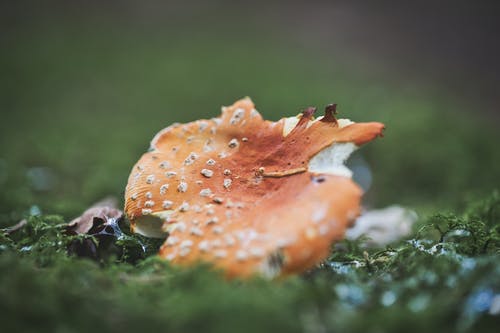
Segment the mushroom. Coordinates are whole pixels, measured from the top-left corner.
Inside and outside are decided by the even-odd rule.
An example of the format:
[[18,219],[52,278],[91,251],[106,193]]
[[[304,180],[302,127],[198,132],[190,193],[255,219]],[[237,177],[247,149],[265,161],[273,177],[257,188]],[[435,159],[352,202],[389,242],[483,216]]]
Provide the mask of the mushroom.
[[142,156],[131,172],[125,194],[125,210],[134,232],[151,237],[168,237],[160,250],[159,255],[175,264],[188,265],[198,262],[210,262],[217,268],[224,270],[229,277],[247,277],[258,273],[270,278],[303,271],[310,268],[328,256],[332,242],[342,239],[346,229],[358,215],[362,191],[351,179],[351,171],[344,166],[345,160],[356,148],[382,134],[384,125],[380,123],[354,123],[348,120],[335,118],[336,104],[327,106],[323,117],[314,118],[315,108],[308,108],[299,115],[274,122],[264,120],[248,97],[223,108],[220,117],[183,124],[175,124],[162,130],[153,138],[149,151]]

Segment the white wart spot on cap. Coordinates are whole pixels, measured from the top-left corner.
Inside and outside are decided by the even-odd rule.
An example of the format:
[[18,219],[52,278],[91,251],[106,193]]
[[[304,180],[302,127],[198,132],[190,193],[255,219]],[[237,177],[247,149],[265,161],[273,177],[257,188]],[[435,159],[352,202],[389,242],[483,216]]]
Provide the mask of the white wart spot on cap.
[[188,166],[194,163],[198,157],[199,156],[195,153],[193,152],[192,151],[184,161],[184,165]]
[[251,256],[258,258],[264,257],[265,253],[263,249],[258,247],[254,247],[249,250]]
[[177,191],[182,193],[186,192],[188,188],[188,184],[186,182],[182,181],[181,181],[177,187]]
[[199,194],[201,194],[199,195],[203,197],[207,197],[211,195],[212,195],[212,191],[208,188],[204,189],[202,189]]
[[163,184],[162,186],[161,184],[160,191],[160,195],[162,195],[166,194],[167,191],[169,187],[169,184]]
[[204,121],[200,121],[199,124],[199,132],[203,132],[208,126],[208,123]]
[[217,258],[223,258],[227,257],[227,251],[222,249],[219,249],[214,251],[214,257]]
[[314,239],[317,235],[317,232],[315,228],[309,227],[305,230],[305,237],[310,240]]
[[185,240],[181,242],[180,245],[181,248],[187,247],[191,247],[193,245],[193,241],[189,240]]
[[184,247],[180,249],[179,254],[181,257],[185,257],[185,256],[189,255],[190,251],[191,253],[191,248],[189,247]]
[[206,240],[202,240],[204,241],[201,241],[198,245],[199,250],[202,252],[208,252],[210,249],[210,245],[208,241]]
[[245,261],[248,257],[248,256],[247,252],[246,252],[242,250],[238,250],[236,253],[236,259],[239,261]]
[[153,184],[153,183],[155,179],[155,175],[153,174],[149,175],[148,175],[146,179],[146,183],[149,184]]
[[207,178],[211,178],[213,176],[214,172],[212,170],[208,169],[202,169],[201,172],[202,175]]
[[281,238],[283,239],[279,239],[276,243],[277,247],[282,248],[284,248],[292,244],[293,242],[293,240],[289,239]]
[[229,148],[234,148],[238,147],[239,143],[237,139],[235,138],[234,138],[230,140],[228,144]]
[[203,236],[203,231],[198,227],[193,227],[190,229],[190,233],[193,235],[198,236],[200,237]]
[[324,224],[323,224],[319,226],[318,230],[320,235],[323,236],[327,234],[329,230],[329,229],[328,225]]
[[205,224],[207,225],[214,224],[218,222],[218,218],[217,217],[213,217],[209,219],[208,219]]
[[169,246],[173,246],[177,244],[179,240],[174,236],[169,236],[166,241],[166,245]]
[[223,203],[224,199],[220,197],[215,197],[214,199],[213,197],[213,202],[218,203],[216,204],[220,204]]
[[189,203],[185,201],[179,206],[179,211],[184,212],[188,211],[190,206],[189,207]]
[[214,150],[213,147],[208,144],[205,144],[203,148],[203,152],[207,153],[212,151]]
[[232,180],[228,178],[226,178],[225,180],[224,178],[223,184],[224,188],[229,189],[232,184]]
[[165,200],[164,202],[163,200],[162,207],[165,209],[169,209],[173,206],[173,202],[169,200]]
[[164,161],[160,163],[159,166],[162,170],[163,169],[171,168],[171,164],[167,161]]
[[183,232],[186,230],[186,224],[183,222],[176,222],[174,226],[174,230],[182,233]]
[[224,231],[223,227],[219,226],[214,226],[216,227],[213,227],[212,231],[214,232],[212,233],[218,234],[222,234]]
[[250,117],[253,118],[259,116],[260,116],[260,114],[256,109],[252,109],[250,113]]
[[228,234],[227,234],[223,236],[224,242],[225,242],[227,246],[231,246],[235,245],[236,242],[234,237]]
[[212,247],[216,248],[220,248],[222,245],[222,243],[220,239],[214,239],[211,244],[212,246]]
[[312,222],[317,224],[318,223],[322,221],[327,215],[328,211],[328,206],[320,206],[315,209],[312,214],[311,217]]
[[232,118],[231,116],[230,123],[231,125],[235,125],[239,123],[243,118],[245,114],[245,110],[241,108],[237,108],[233,113]]

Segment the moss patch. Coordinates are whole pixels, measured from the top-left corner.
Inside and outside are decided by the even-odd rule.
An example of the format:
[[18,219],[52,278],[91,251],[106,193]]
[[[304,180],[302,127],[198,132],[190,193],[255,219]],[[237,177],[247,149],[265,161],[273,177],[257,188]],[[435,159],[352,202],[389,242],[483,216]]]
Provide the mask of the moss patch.
[[[182,269],[174,267],[152,255],[153,251],[138,251],[146,240],[132,235],[114,242],[113,247],[106,247],[112,253],[94,261],[67,255],[67,245],[76,238],[65,235],[61,217],[56,216],[29,216],[27,226],[9,235],[4,231],[1,235],[0,250],[0,309],[3,317],[2,326],[10,331],[22,332],[39,331],[110,331],[133,332],[138,330],[184,332],[312,332],[323,331],[366,332],[367,328],[375,332],[419,332],[426,330],[473,332],[493,331],[499,318],[489,313],[493,299],[500,291],[500,268],[497,261],[500,248],[499,224],[500,196],[496,192],[488,198],[472,205],[462,214],[437,214],[423,222],[412,238],[381,249],[365,249],[362,240],[338,243],[329,260],[307,274],[278,281],[266,281],[258,278],[248,281],[226,281],[217,273],[204,266]],[[155,244],[146,244],[154,249]]]

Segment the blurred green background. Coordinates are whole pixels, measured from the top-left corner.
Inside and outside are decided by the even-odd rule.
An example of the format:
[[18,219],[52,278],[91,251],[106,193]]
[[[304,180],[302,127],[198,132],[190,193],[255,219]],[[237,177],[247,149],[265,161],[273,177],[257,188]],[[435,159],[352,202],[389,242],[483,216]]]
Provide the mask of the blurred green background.
[[471,196],[488,193],[500,183],[499,84],[498,5],[494,2],[457,1],[406,3],[384,1],[365,5],[347,1],[319,2],[256,2],[237,4],[229,2],[99,1],[69,2],[3,1],[0,10],[0,110],[0,226],[16,223],[34,204],[45,213],[61,214],[66,218],[74,217],[90,204],[110,194],[121,198],[131,166],[147,148],[150,140],[156,132],[174,122],[185,122],[219,115],[221,105],[227,105],[244,96],[251,96],[262,115],[273,120],[296,114],[304,107],[339,103],[340,116],[359,121],[381,121],[387,125],[386,137],[365,147],[353,158],[369,165],[373,182],[365,197],[365,205],[378,207],[398,202],[422,212],[458,207]]
[[[152,331],[195,332],[421,332],[426,331],[495,332],[498,322],[499,281],[499,198],[500,170],[500,42],[500,4],[496,1],[278,1],[268,2],[194,1],[5,1],[0,1],[0,228],[12,225],[24,218],[29,222],[18,232],[0,229],[0,323],[3,330],[15,332]],[[369,144],[349,159],[357,180],[367,189],[363,205],[376,208],[398,203],[417,211],[420,217],[411,235],[384,248],[365,249],[363,240],[336,243],[331,257],[311,272],[279,281],[226,281],[203,267],[180,269],[149,255],[157,251],[153,246],[136,261],[132,254],[148,242],[132,236],[113,244],[123,251],[121,256],[108,249],[107,256],[94,261],[67,256],[69,240],[64,224],[104,196],[122,197],[130,169],[145,150],[154,134],[172,123],[218,116],[221,106],[250,95],[265,118],[273,120],[296,114],[309,105],[321,109],[331,102],[339,103],[339,116],[358,121],[380,121],[386,124],[385,137]]]

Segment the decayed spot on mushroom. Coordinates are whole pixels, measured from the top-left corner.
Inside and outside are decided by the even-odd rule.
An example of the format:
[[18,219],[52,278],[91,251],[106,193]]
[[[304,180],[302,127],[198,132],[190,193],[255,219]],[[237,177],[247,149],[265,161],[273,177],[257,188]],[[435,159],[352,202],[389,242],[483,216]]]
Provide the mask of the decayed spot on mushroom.
[[335,118],[335,105],[327,106],[324,115],[314,118],[317,109],[309,108],[299,115],[274,122],[263,120],[248,97],[224,108],[220,117],[167,127],[153,138],[150,151],[143,155],[130,175],[125,197],[125,209],[134,231],[150,237],[168,237],[160,252],[160,256],[176,264],[185,265],[206,261],[223,270],[230,276],[246,277],[255,274],[273,277],[304,271],[327,257],[332,242],[343,238],[346,229],[358,215],[362,191],[350,178],[351,172],[343,165],[350,153],[363,144],[381,135],[384,127],[381,123],[354,123],[348,120]]

